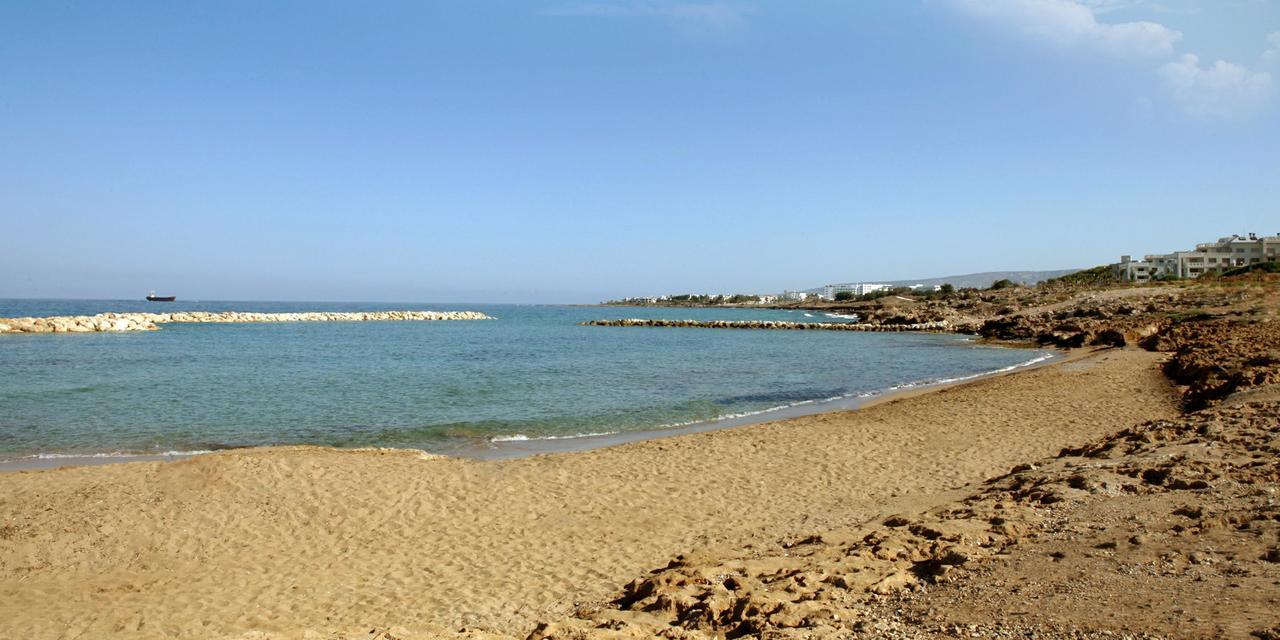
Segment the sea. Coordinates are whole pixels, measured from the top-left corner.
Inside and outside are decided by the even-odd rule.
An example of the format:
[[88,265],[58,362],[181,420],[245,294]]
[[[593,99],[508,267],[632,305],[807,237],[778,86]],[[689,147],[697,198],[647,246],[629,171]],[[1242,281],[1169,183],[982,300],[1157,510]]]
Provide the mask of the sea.
[[32,460],[177,455],[248,446],[305,444],[344,447],[404,447],[451,455],[491,457],[577,448],[849,407],[894,390],[955,381],[1042,363],[1057,356],[1051,351],[988,346],[964,335],[580,326],[584,320],[628,318],[849,322],[854,317],[799,310],[476,304],[331,302],[56,300],[0,299],[0,317],[95,314],[102,312],[203,310],[268,312],[410,310],[477,310],[496,320],[210,324],[166,324],[152,332],[0,335],[0,464]]

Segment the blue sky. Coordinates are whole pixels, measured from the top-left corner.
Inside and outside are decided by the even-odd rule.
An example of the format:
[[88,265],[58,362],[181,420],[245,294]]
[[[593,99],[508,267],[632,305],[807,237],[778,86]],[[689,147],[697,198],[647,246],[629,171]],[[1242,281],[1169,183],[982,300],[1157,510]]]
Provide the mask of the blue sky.
[[0,297],[136,297],[152,289],[189,298],[436,301],[589,302],[613,296],[692,291],[776,291],[842,281],[918,278],[976,271],[1086,267],[1133,254],[1177,249],[1234,232],[1280,233],[1280,1],[968,0],[717,2],[467,2],[0,3]]

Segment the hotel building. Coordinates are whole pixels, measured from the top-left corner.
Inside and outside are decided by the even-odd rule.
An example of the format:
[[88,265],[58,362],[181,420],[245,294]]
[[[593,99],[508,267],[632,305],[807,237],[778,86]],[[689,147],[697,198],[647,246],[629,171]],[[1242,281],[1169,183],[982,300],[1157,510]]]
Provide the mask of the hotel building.
[[1280,235],[1260,237],[1253,233],[1244,236],[1238,235],[1222,238],[1215,242],[1198,244],[1194,250],[1173,252],[1168,254],[1148,255],[1141,260],[1134,260],[1128,255],[1122,256],[1120,262],[1113,266],[1113,271],[1119,279],[1135,282],[1145,282],[1165,278],[1195,278],[1208,273],[1220,272],[1228,269],[1271,261],[1280,260]]

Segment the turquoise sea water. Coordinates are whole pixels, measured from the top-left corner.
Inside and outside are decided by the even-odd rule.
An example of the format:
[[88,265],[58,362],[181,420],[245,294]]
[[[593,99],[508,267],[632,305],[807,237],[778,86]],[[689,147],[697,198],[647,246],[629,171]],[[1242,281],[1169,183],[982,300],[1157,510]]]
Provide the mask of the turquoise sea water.
[[414,447],[446,452],[511,440],[565,439],[583,435],[640,431],[759,412],[762,417],[779,408],[880,392],[905,384],[954,379],[1022,364],[1043,356],[1044,352],[983,346],[956,335],[597,327],[577,326],[583,320],[609,318],[773,319],[842,322],[817,312],[763,310],[423,304],[212,302],[149,303],[136,301],[0,300],[0,317],[148,310],[333,311],[404,309],[479,310],[498,318],[493,321],[223,324],[166,324],[156,332],[84,334],[0,335],[0,461],[42,455],[187,451],[269,444]]

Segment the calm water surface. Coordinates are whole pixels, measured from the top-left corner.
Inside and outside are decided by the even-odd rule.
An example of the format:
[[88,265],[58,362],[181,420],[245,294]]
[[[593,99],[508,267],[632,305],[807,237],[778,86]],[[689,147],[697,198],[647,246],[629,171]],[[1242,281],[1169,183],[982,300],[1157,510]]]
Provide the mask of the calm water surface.
[[579,321],[607,318],[768,319],[841,322],[817,312],[758,310],[426,304],[215,302],[149,303],[138,301],[0,300],[0,317],[149,310],[334,311],[405,309],[473,309],[498,317],[495,321],[224,324],[169,324],[152,333],[3,335],[0,343],[0,461],[49,454],[150,453],[273,444],[415,447],[444,452],[502,441],[571,438],[587,434],[624,433],[775,410],[784,407],[878,392],[901,385],[958,378],[1026,363],[1044,352],[982,346],[955,335],[584,327]]

